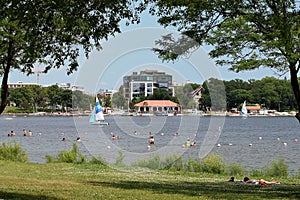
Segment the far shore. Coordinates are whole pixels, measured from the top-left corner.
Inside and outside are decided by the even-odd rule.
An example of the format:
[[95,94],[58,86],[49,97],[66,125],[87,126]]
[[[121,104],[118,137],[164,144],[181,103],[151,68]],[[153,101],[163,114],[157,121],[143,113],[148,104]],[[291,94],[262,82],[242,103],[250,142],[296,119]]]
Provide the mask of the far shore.
[[[35,113],[3,113],[0,115],[4,116],[15,117],[19,116],[26,117],[35,116],[33,117],[42,116],[55,116],[59,117],[64,116],[77,116],[79,117],[84,116],[88,116],[91,114],[88,112],[37,112]],[[243,116],[239,113],[223,112],[198,112],[196,113],[184,112],[170,117],[187,116],[201,116],[206,117],[204,116],[231,117],[241,117]],[[296,113],[297,112],[289,112],[291,113],[285,112],[275,112],[273,113],[264,114],[254,113],[250,113],[249,112],[248,117],[294,117]],[[142,116],[142,114],[140,113],[131,113],[123,111],[117,111],[109,114],[105,114],[105,116]],[[155,116],[159,117],[162,115],[152,115]]]

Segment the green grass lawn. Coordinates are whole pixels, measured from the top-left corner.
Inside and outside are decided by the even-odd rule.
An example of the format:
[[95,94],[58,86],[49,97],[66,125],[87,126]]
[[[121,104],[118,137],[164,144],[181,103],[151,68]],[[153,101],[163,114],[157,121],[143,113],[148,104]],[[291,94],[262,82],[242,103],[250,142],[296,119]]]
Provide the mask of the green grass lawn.
[[[41,164],[0,161],[0,199],[153,199],[238,199],[300,199],[300,178],[294,178],[279,180],[284,184],[277,186],[241,185],[228,182],[229,177],[222,175],[195,173],[174,172],[165,170],[155,171],[140,168],[122,169],[110,168],[92,164],[75,164],[57,163]],[[236,179],[241,179],[244,177],[236,177]]]

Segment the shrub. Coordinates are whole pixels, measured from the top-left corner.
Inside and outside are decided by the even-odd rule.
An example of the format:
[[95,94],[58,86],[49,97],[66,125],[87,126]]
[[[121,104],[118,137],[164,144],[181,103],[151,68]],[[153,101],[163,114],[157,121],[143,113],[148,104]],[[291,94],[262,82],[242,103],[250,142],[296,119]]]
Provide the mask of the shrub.
[[220,174],[224,173],[225,168],[225,164],[224,161],[221,156],[220,156],[216,154],[209,154],[203,161],[203,172],[211,173]]
[[233,176],[240,175],[240,176],[245,174],[247,171],[241,164],[235,163],[231,163],[233,164],[226,165],[226,166],[225,170],[227,174]]
[[72,151],[64,151],[60,152],[57,156],[57,162],[75,163],[77,162],[77,154]]
[[51,163],[55,160],[54,159],[52,156],[48,155],[45,156],[46,163]]
[[51,157],[53,156],[47,155],[46,156],[46,162],[48,163],[53,162],[57,162],[74,163],[86,163],[86,157],[84,155],[80,154],[79,153],[78,147],[76,143],[74,141],[72,150],[68,151],[65,151],[59,152],[56,158]]
[[267,166],[263,167],[263,171],[264,175],[269,176],[283,177],[287,177],[288,175],[288,167],[283,157],[281,157],[277,160],[279,161],[272,161],[270,167]]
[[1,147],[0,145],[0,160],[8,160],[13,161],[24,162],[28,161],[28,156],[25,150],[22,150],[21,144],[17,144],[15,140],[14,145],[11,144],[7,145],[4,143],[3,142]]
[[202,161],[197,159],[195,160],[191,158],[187,161],[183,161],[182,157],[174,156],[170,156],[166,157],[163,161],[159,156],[160,155],[156,155],[152,158],[147,160],[142,160],[137,163],[134,164],[134,166],[145,167],[151,169],[163,169],[180,171],[199,172],[215,173],[220,174],[224,173],[225,169],[225,164],[223,160],[220,156],[214,154],[210,154]]
[[185,169],[190,172],[201,172],[203,171],[202,166],[202,164],[200,160],[196,159],[197,160],[190,158],[189,159],[185,165]]
[[181,157],[175,156],[168,156],[163,160],[161,159],[159,155],[154,155],[153,157],[147,160],[141,160],[134,164],[132,165],[135,166],[143,167],[155,170],[160,169],[170,170],[169,169],[180,171],[178,170],[183,170],[183,166]]
[[99,165],[107,166],[107,164],[103,159],[99,158],[100,159],[93,157],[92,158],[89,162],[90,164],[94,164]]
[[161,160],[159,156],[160,155],[155,155],[154,157],[147,160],[141,160],[134,164],[132,165],[135,166],[143,167],[155,170],[160,168],[160,164]]
[[184,166],[183,163],[182,158],[181,156],[173,155],[174,156],[170,155],[172,156],[167,156],[165,159],[165,161],[161,161],[160,168],[161,169],[170,169],[174,170],[179,171],[183,170]]
[[263,175],[262,170],[258,169],[251,169],[250,172],[250,176],[255,177],[263,177]]
[[116,159],[115,165],[118,166],[124,166],[124,165],[123,161],[125,156],[124,155],[122,151],[123,150],[120,150],[118,151],[119,155]]

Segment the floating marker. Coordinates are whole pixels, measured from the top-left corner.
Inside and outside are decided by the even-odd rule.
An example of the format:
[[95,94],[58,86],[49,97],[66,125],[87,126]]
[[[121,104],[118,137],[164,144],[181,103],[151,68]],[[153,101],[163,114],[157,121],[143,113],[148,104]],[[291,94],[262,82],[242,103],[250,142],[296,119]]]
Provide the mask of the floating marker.
[[259,140],[262,140],[262,137],[259,137]]
[[221,144],[217,144],[217,147],[221,147]]
[[147,150],[151,150],[151,146],[149,144],[147,147]]
[[295,140],[294,138],[294,142],[298,142],[298,141],[297,137]]
[[249,146],[250,147],[254,146],[250,143]]
[[282,144],[285,146],[289,145],[285,142]]
[[278,143],[280,140],[279,136],[277,139]]

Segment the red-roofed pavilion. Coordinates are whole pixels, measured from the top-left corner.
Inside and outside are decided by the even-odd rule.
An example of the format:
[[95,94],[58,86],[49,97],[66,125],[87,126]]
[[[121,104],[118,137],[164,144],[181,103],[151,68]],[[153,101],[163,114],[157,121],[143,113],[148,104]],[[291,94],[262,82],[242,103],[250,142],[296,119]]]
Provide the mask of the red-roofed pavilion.
[[176,113],[181,112],[181,108],[180,104],[173,102],[169,100],[145,100],[141,102],[134,105],[136,112],[140,112],[145,113],[143,112],[152,113],[162,112],[169,113]]

